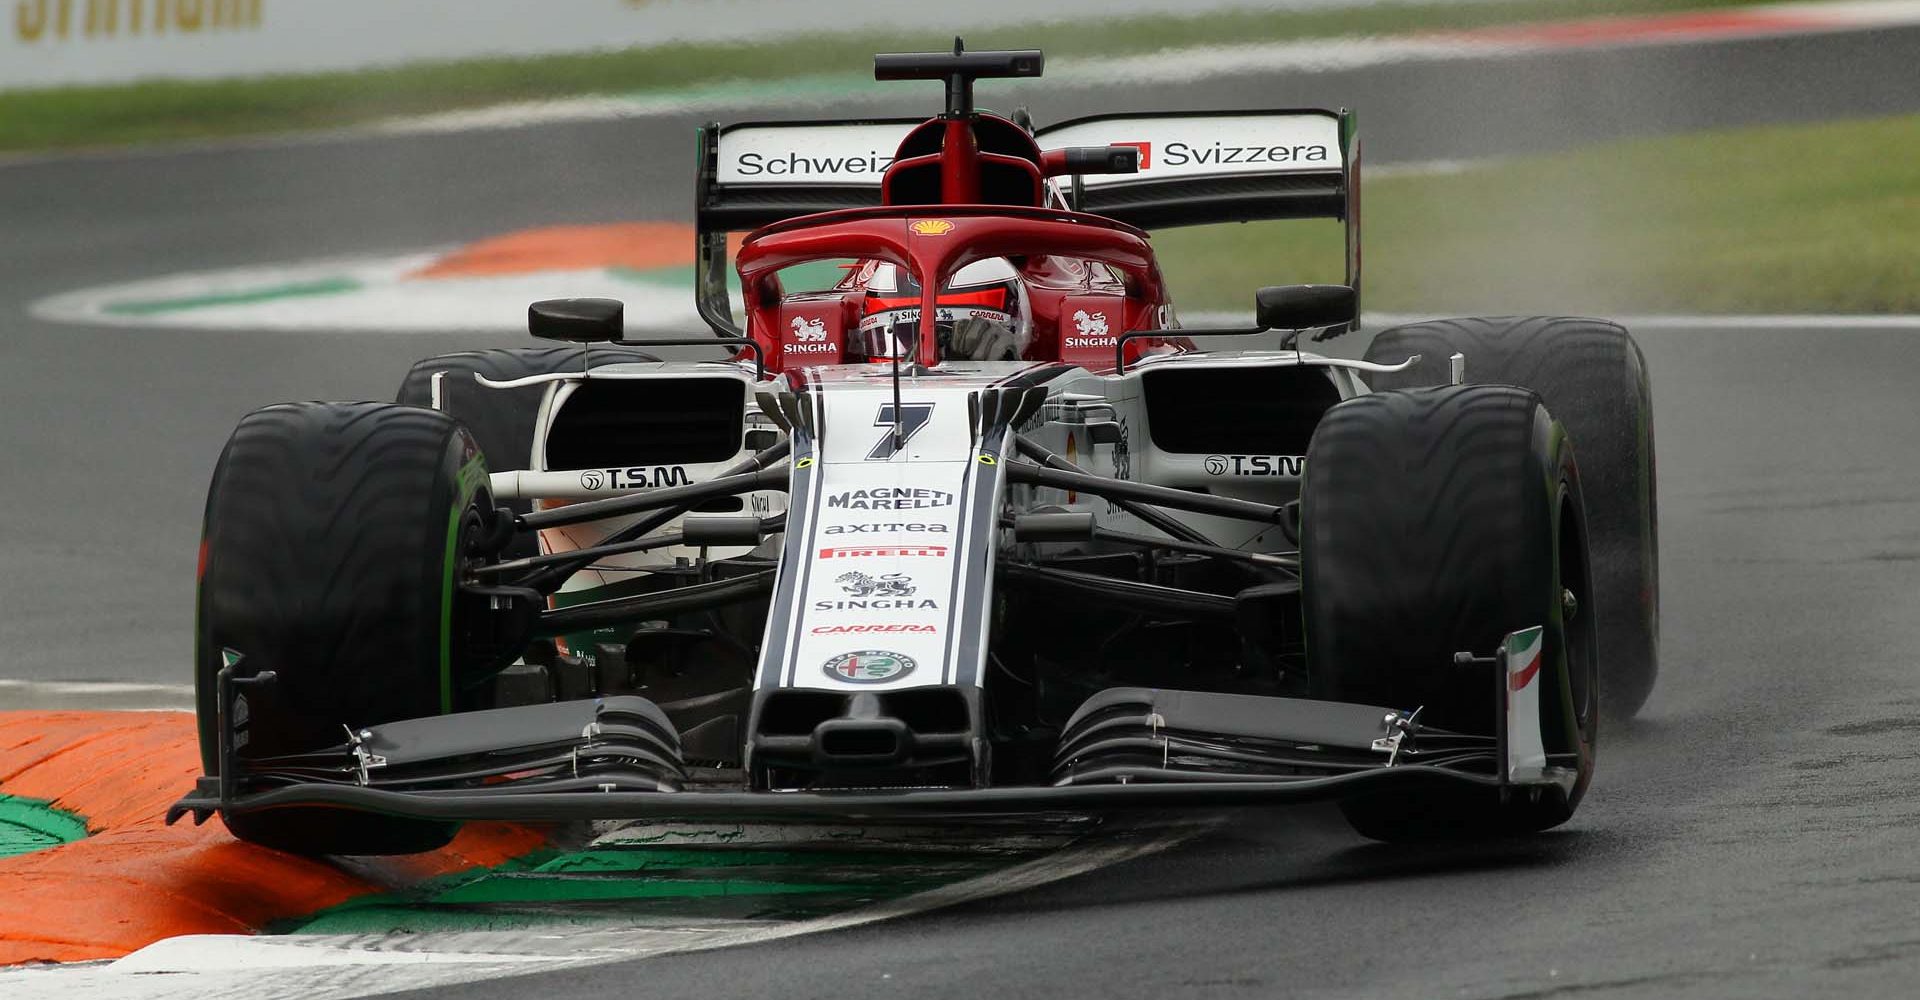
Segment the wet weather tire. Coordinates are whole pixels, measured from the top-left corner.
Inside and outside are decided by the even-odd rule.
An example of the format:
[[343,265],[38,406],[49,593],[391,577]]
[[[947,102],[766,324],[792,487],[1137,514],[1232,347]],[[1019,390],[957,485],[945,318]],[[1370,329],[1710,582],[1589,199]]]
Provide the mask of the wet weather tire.
[[1591,776],[1598,701],[1594,617],[1578,610],[1591,607],[1580,477],[1567,436],[1533,392],[1509,386],[1450,386],[1362,395],[1329,409],[1311,440],[1302,491],[1301,529],[1302,597],[1308,667],[1316,697],[1420,711],[1423,724],[1463,733],[1492,735],[1498,725],[1493,667],[1455,665],[1454,653],[1493,654],[1509,631],[1545,626],[1544,662],[1553,673],[1542,686],[1543,737],[1552,763],[1577,769],[1572,793],[1501,799],[1497,791],[1448,787],[1355,798],[1341,803],[1348,820],[1365,836],[1394,841],[1496,836],[1543,830],[1570,818]]
[[[250,413],[238,425],[215,466],[205,514],[196,632],[196,680],[203,763],[209,776],[220,770],[217,678],[227,649],[241,656],[240,672],[272,671],[275,680],[227,706],[235,721],[237,752],[242,761],[339,746],[347,728],[448,712],[457,685],[490,667],[495,654],[464,639],[486,602],[463,597],[453,584],[462,549],[491,508],[485,463],[469,433],[451,416],[420,408],[383,403],[302,403],[272,406]],[[325,809],[293,808],[222,817],[241,840],[302,854],[385,854],[424,851],[447,843],[457,826]]]
[[1366,354],[1366,360],[1395,364],[1416,353],[1422,360],[1408,372],[1368,376],[1369,385],[1379,390],[1448,383],[1450,355],[1464,353],[1466,381],[1478,384],[1512,384],[1537,391],[1554,416],[1565,424],[1580,453],[1596,589],[1596,606],[1605,659],[1600,672],[1609,716],[1629,718],[1647,701],[1657,678],[1659,634],[1657,507],[1654,437],[1650,382],[1643,353],[1625,328],[1602,320],[1556,317],[1443,319],[1387,329],[1375,337]]

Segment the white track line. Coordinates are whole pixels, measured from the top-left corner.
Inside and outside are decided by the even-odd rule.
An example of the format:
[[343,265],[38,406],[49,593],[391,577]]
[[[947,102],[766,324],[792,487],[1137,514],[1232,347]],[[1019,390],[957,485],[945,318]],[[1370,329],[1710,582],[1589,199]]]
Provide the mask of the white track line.
[[0,710],[190,710],[194,705],[194,687],[190,684],[164,684],[114,681],[48,681],[0,679]]
[[[1717,12],[1729,19],[1752,18],[1752,24],[1553,38],[1549,31],[1558,26],[1643,21],[1658,25],[1662,16],[1608,18],[1502,26],[1457,32],[1427,32],[1381,37],[1351,36],[1189,47],[1119,57],[1053,59],[1042,84],[983,83],[984,93],[1035,86],[1052,90],[1188,83],[1228,76],[1342,70],[1423,62],[1510,58],[1566,49],[1597,49],[1704,44],[1920,24],[1920,0],[1865,0],[1861,2],[1782,3]],[[395,119],[369,126],[372,131],[390,134],[441,133],[708,112],[744,107],[759,109],[806,106],[886,93],[886,85],[852,74],[807,76],[774,81],[728,80],[651,94],[605,95],[500,105]],[[1778,24],[1780,17],[1805,19],[1799,24]]]

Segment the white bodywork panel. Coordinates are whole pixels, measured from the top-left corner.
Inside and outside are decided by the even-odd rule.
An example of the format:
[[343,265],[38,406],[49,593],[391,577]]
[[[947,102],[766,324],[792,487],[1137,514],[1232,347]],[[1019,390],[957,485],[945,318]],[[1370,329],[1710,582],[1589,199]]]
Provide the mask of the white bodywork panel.
[[[1086,175],[1081,180],[1087,187],[1166,180],[1344,170],[1338,117],[1326,112],[1265,112],[1242,114],[1144,115],[1102,117],[1064,122],[1035,131],[1034,139],[1043,151],[1078,146],[1131,145],[1141,150],[1139,173],[1123,175]],[[716,179],[726,185],[801,186],[805,185],[878,186],[901,140],[922,122],[757,124],[728,127],[719,133]]]
[[[968,402],[976,387],[926,388],[912,383],[901,393],[905,450],[895,449],[894,398],[888,382],[840,384],[818,394],[822,417],[820,449],[811,469],[814,491],[807,509],[796,513],[788,530],[798,533],[779,569],[800,579],[789,621],[772,615],[768,630],[789,629],[789,643],[766,642],[764,650],[787,649],[784,662],[762,666],[779,672],[780,686],[835,689],[897,688],[959,682],[954,655],[961,628],[985,623],[978,609],[991,593],[969,593],[965,583],[971,555],[963,516],[974,503],[973,489],[992,488],[998,476],[977,476]],[[912,668],[885,678],[854,679],[828,666],[865,650],[879,650],[912,664]]]
[[[902,378],[900,402],[908,417],[904,451],[891,451],[894,396],[890,364],[874,363],[804,368],[754,386],[756,392],[781,392],[802,381],[819,408],[819,450],[796,443],[793,492],[768,491],[746,495],[744,514],[790,514],[786,533],[772,535],[756,549],[671,547],[607,557],[571,578],[562,592],[580,600],[586,591],[637,580],[682,560],[729,558],[750,553],[780,560],[758,685],[842,690],[978,683],[991,605],[993,547],[968,536],[971,531],[994,532],[1000,546],[1024,553],[1053,555],[1099,547],[1080,543],[1016,544],[992,525],[1001,515],[1041,508],[1091,512],[1107,528],[1152,535],[1158,531],[1104,498],[1049,488],[1005,485],[1003,470],[981,461],[969,411],[969,396],[1022,375],[1046,386],[1048,404],[1017,432],[1092,474],[1280,504],[1297,497],[1305,456],[1240,456],[1164,451],[1153,442],[1141,379],[1153,370],[1310,367],[1326,376],[1343,400],[1368,390],[1354,373],[1378,367],[1294,351],[1158,354],[1118,375],[1026,362],[942,364],[929,378]],[[706,480],[751,454],[745,447],[722,463],[618,469],[549,469],[544,443],[555,416],[585,378],[751,377],[749,366],[662,362],[603,366],[588,376],[571,373],[540,377],[549,387],[538,422],[533,470],[494,474],[497,497],[536,497],[542,507]],[[1278,527],[1207,515],[1169,512],[1221,544],[1256,552],[1291,549]],[[636,518],[629,516],[541,532],[543,552],[590,547]],[[867,673],[858,658],[838,675],[828,668],[838,657],[872,652],[901,661]],[[1118,424],[1117,440],[1096,441],[1090,424]],[[755,407],[747,413],[748,429],[774,427]]]
[[1541,726],[1545,628],[1536,626],[1506,635],[1504,647],[1506,701],[1505,766],[1507,780],[1516,784],[1538,783],[1546,777],[1547,761]]

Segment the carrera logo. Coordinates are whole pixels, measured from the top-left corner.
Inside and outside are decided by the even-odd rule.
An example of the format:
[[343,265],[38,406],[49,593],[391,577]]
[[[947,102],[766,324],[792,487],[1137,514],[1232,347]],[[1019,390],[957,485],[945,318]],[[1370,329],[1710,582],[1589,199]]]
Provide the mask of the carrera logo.
[[812,157],[791,151],[782,153],[766,154],[755,152],[742,153],[738,160],[738,170],[744,176],[784,176],[826,174],[871,174],[877,176],[883,173],[892,160],[892,155],[873,150],[864,155],[837,157],[832,156]]
[[914,233],[923,236],[943,236],[949,234],[954,229],[954,225],[951,221],[936,219],[915,220],[909,227]]
[[1326,163],[1332,161],[1331,149],[1323,145],[1261,146],[1231,146],[1216,142],[1208,146],[1196,147],[1180,142],[1171,142],[1164,148],[1163,162],[1169,166],[1208,165]]
[[819,550],[819,557],[823,559],[873,557],[945,557],[948,553],[948,547],[941,545],[928,545],[924,546],[888,546],[853,548],[827,548]]
[[828,496],[827,502],[828,508],[863,510],[910,510],[952,506],[955,497],[951,492],[917,488],[893,487],[850,491]]
[[812,627],[811,633],[817,635],[891,633],[934,634],[939,630],[934,626],[922,624],[852,624],[848,625],[825,625]]

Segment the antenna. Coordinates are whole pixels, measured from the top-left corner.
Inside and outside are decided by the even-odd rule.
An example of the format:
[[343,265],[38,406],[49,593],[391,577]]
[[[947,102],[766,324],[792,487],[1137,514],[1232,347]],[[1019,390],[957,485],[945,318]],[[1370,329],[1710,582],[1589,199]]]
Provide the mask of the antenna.
[[[894,407],[893,433],[894,437],[894,453],[899,454],[905,449],[905,435],[904,428],[906,420],[901,398],[900,346],[897,338],[893,340],[891,378]],[[916,324],[916,346],[918,325]]]

